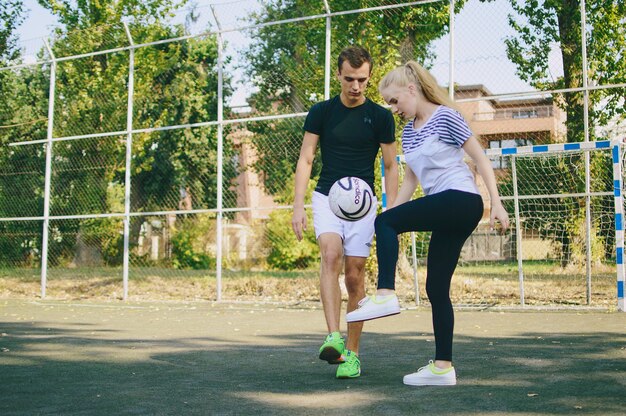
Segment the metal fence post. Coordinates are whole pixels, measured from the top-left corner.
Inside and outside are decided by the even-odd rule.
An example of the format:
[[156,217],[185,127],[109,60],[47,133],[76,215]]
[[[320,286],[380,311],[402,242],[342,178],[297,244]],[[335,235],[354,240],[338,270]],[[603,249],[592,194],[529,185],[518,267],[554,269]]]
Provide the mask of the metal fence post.
[[449,72],[448,89],[449,97],[454,101],[454,87],[455,69],[454,65],[455,55],[455,45],[454,41],[455,33],[455,15],[454,10],[455,4],[455,0],[450,0],[449,13],[449,25],[450,29],[449,38]]
[[217,38],[218,45],[217,52],[218,89],[217,106],[217,159],[217,193],[216,256],[216,300],[220,302],[222,295],[222,278],[223,226],[222,222],[223,216],[223,132],[224,125],[223,118],[223,47],[222,28],[217,14],[213,5],[210,6],[218,27]]
[[43,217],[44,215],[42,238],[41,265],[41,298],[46,298],[49,240],[50,197],[52,160],[52,145],[54,114],[55,89],[57,61],[51,48],[47,40],[44,39],[45,46],[51,58],[49,97],[46,150],[45,174],[44,197],[44,208]]
[[513,179],[514,202],[515,218],[516,240],[516,254],[518,262],[518,273],[520,297],[520,302],[521,306],[525,306],[524,280],[523,269],[522,235],[519,207],[518,182],[516,164],[516,157],[512,155],[511,158],[512,175]]
[[331,24],[332,20],[330,15],[331,11],[329,6],[327,0],[324,0],[324,5],[327,13],[329,14],[326,18],[325,48],[325,66],[324,89],[324,100],[328,100],[330,97],[330,85],[331,47],[331,28],[332,30]]
[[[132,140],[133,118],[134,72],[134,47],[129,50],[128,98],[127,113],[127,130],[125,170],[125,186],[124,209],[124,217],[123,221],[124,227],[124,242],[123,265],[123,299],[127,301],[128,295],[129,261],[130,254],[129,250],[130,230],[130,216],[131,180],[132,158]],[[135,46],[128,26],[124,21],[124,26],[130,45]]]
[[[586,248],[586,287],[586,296],[587,304],[591,305],[591,277],[592,249],[591,232],[592,228],[591,223],[591,209],[590,184],[590,156],[589,152],[585,152],[585,191],[587,195],[585,199],[585,205]],[[581,24],[582,67],[583,65],[582,77],[584,101],[584,141],[589,143],[589,100],[588,77],[588,66],[586,48],[586,15],[585,0],[582,0],[580,4]]]

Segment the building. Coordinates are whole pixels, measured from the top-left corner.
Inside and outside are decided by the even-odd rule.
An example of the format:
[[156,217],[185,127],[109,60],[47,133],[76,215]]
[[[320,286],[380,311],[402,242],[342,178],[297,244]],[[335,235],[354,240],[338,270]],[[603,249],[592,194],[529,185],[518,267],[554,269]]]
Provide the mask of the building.
[[[481,97],[493,96],[484,86],[480,85],[457,86],[455,96],[461,112],[469,123],[471,130],[485,148],[517,147],[528,145],[564,142],[566,138],[565,113],[554,103],[552,98],[538,97],[531,97],[519,99],[496,99],[480,100]],[[459,101],[468,99],[473,101]]]
[[236,182],[237,207],[244,208],[253,208],[252,210],[238,212],[236,216],[236,223],[243,223],[248,224],[257,219],[267,219],[270,211],[268,209],[256,210],[254,208],[265,208],[272,207],[276,205],[272,197],[265,192],[262,175],[250,167],[257,159],[257,154],[256,150],[250,141],[252,133],[244,128],[237,128],[228,136],[228,140],[232,140],[234,146],[238,151],[237,160],[238,166],[242,168],[239,174],[235,180]]

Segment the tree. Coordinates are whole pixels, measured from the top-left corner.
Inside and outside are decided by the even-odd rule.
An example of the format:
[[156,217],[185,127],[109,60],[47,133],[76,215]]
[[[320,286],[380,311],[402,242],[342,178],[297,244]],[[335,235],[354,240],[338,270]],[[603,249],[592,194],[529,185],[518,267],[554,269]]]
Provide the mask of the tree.
[[[536,0],[523,2],[511,0],[512,8],[519,16],[509,16],[509,24],[519,34],[506,40],[507,55],[516,66],[520,78],[540,90],[572,88],[582,87],[583,69],[580,0]],[[626,3],[622,0],[586,0],[586,29],[589,84],[597,86],[622,83],[626,82],[626,41],[624,21],[626,14]],[[610,88],[590,91],[589,96],[590,122],[599,126],[607,125],[614,118],[624,119],[625,113],[623,102],[626,88]],[[574,142],[584,141],[584,109],[582,92],[564,93],[558,101],[567,114],[567,141]],[[559,45],[564,75],[556,80],[551,80],[548,68],[551,49],[554,44]],[[589,129],[590,137],[594,136],[593,124]]]
[[77,0],[38,0],[38,3],[56,16],[61,26],[70,31],[80,29],[84,29],[121,22],[124,18],[131,18],[137,23],[149,24],[157,22],[170,15],[176,9],[185,4],[185,0],[101,0],[97,1]]
[[23,4],[22,0],[0,0],[0,28],[0,63],[4,63],[16,58],[19,52],[16,48],[16,38],[14,34],[15,29],[20,26],[20,25],[24,19],[23,11]]
[[[44,160],[41,146],[11,148],[6,145],[20,136],[45,137],[45,124],[31,121],[41,118],[42,97],[38,92],[40,78],[36,75],[37,69],[23,69],[19,71],[4,70],[0,72],[0,217],[36,216],[41,212],[43,204],[42,196],[43,182],[34,177],[31,172],[41,172]],[[41,226],[37,221],[0,222],[0,265],[26,264],[35,266]],[[15,31],[24,20],[24,9],[22,0],[0,0],[0,67],[6,66],[20,58]]]
[[[255,111],[262,114],[281,114],[307,111],[310,106],[324,97],[324,77],[326,20],[321,18],[302,22],[264,26],[250,32],[252,43],[245,53],[245,69],[248,77],[258,90],[248,99]],[[376,86],[382,75],[395,66],[410,59],[418,60],[428,66],[432,59],[431,43],[447,33],[449,21],[449,2],[434,2],[426,4],[379,11],[332,16],[331,75],[333,81],[336,70],[336,57],[339,50],[348,45],[357,44],[367,47],[374,58],[374,72],[367,95],[381,102]],[[303,119],[292,119],[267,123],[249,123],[247,128],[255,134],[253,142],[257,149],[259,158],[254,168],[264,176],[266,189],[274,195],[280,195],[280,188],[290,183],[298,156],[301,141]],[[251,23],[256,24],[277,21],[322,13],[321,3],[301,0],[272,0],[264,3],[261,11],[251,16]],[[349,10],[367,7],[367,2],[356,0],[332,0],[327,2],[331,10]],[[317,157],[312,175],[319,175],[320,161]],[[331,80],[331,95],[338,93],[339,86]],[[457,11],[466,1],[456,1]]]
[[[166,43],[135,50],[134,128],[188,124],[216,119],[217,103],[217,41],[213,36]],[[133,135],[133,147],[131,209],[135,211],[154,211],[178,209],[179,189],[183,186],[190,187],[195,208],[216,206],[217,137],[215,127],[171,130]],[[98,2],[49,0],[39,2],[56,15],[62,26],[56,30],[51,46],[57,58],[129,45],[121,21],[128,21],[136,44],[184,36],[184,27],[165,24],[161,21],[183,2],[171,0],[155,0],[142,2],[134,0],[107,0]],[[54,135],[60,137],[126,130],[129,52],[124,51],[62,61],[57,66]],[[121,212],[125,171],[125,136],[92,138],[59,142],[53,145],[53,168],[51,210],[52,215],[91,214],[105,212]],[[51,264],[59,259],[76,257],[77,242],[96,246],[106,260],[119,262],[120,225],[107,219],[56,221],[51,234],[59,237],[50,241]],[[226,162],[223,178],[227,184],[235,174],[234,168]],[[131,238],[137,239],[140,224],[135,220]],[[224,159],[228,162],[233,151],[227,142]],[[46,83],[46,68],[38,73],[39,82]],[[226,84],[225,97],[231,92]],[[67,236],[77,235],[76,242]],[[225,198],[233,191],[226,189]]]

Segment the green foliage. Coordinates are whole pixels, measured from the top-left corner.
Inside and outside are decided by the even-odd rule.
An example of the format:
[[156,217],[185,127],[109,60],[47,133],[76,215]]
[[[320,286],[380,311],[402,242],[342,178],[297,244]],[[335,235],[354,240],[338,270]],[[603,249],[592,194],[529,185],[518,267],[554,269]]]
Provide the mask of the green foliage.
[[211,219],[203,217],[182,219],[179,229],[172,230],[172,236],[171,240],[172,248],[172,263],[175,268],[180,269],[187,269],[202,270],[214,268],[216,263],[215,258],[208,253],[207,249],[208,243],[207,238],[211,235],[214,230],[214,225]]
[[[274,269],[281,270],[286,270],[305,269],[311,267],[314,263],[318,262],[320,257],[319,249],[315,235],[313,224],[312,212],[309,208],[306,213],[307,215],[307,230],[304,231],[303,241],[298,241],[293,231],[291,222],[293,210],[275,210],[270,213],[269,220],[267,224],[266,238],[270,247],[270,251],[267,260],[269,266]],[[294,194],[293,186],[284,189],[279,197],[280,200],[290,204],[293,200]],[[315,185],[315,181],[310,181],[305,199],[305,204],[310,204],[312,191]],[[290,179],[293,182],[293,173]]]
[[81,237],[84,243],[93,247],[97,247],[102,257],[104,264],[110,266],[121,266],[123,259],[123,246],[124,242],[123,235],[123,221],[119,218],[94,218],[83,220],[80,225]]
[[[0,71],[0,217],[8,218],[40,215],[43,210],[44,167],[45,155],[43,146],[8,147],[8,143],[14,142],[24,137],[35,139],[45,138],[46,127],[45,122],[47,102],[45,93],[48,83],[40,68],[33,67],[12,71]],[[0,265],[17,265],[25,267],[36,267],[40,261],[42,221],[0,222]],[[0,1],[0,51],[0,66],[19,56],[19,51],[13,48],[15,44],[12,32],[22,20],[22,1]]]
[[193,246],[193,237],[187,232],[180,232],[172,240],[172,248],[173,266],[178,269],[209,269],[215,267],[215,259],[205,253],[197,252]]
[[168,16],[176,9],[182,6],[187,2],[180,0],[109,0],[89,1],[58,0],[38,0],[38,3],[56,16],[61,24],[71,30],[91,27],[120,21],[124,18],[132,17],[138,22],[150,23]]
[[[581,24],[579,0],[557,1],[533,1],[521,2],[517,0],[511,0],[512,8],[519,16],[509,16],[509,23],[517,34],[505,40],[508,58],[517,66],[518,76],[540,90],[583,87],[583,70]],[[626,31],[623,18],[626,14],[626,3],[622,0],[587,0],[585,3],[586,13],[588,73],[589,84],[604,85],[623,83],[626,79]],[[590,123],[603,126],[616,119],[623,120],[626,116],[623,104],[623,98],[626,93],[625,88],[595,89],[589,92]],[[584,141],[584,112],[582,92],[564,93],[558,101],[567,114],[568,142]],[[564,75],[554,81],[548,67],[550,62],[549,55],[554,44],[558,44],[561,52]],[[589,128],[590,136],[594,136],[594,128]]]
[[[586,264],[587,251],[586,234],[586,223],[585,216],[581,214],[572,221],[566,222],[566,228],[571,240],[572,239],[570,260],[568,264],[581,265]],[[592,226],[590,239],[591,245],[590,255],[593,262],[600,262],[606,259],[603,247],[603,236],[598,233],[596,228]]]
[[[258,91],[250,99],[252,106],[262,114],[294,113],[307,111],[314,103],[324,99],[325,45],[326,20],[321,18],[302,22],[266,26],[255,29],[251,36],[254,42],[245,53],[246,71]],[[430,48],[431,43],[447,32],[449,21],[449,2],[434,2],[426,4],[375,12],[361,13],[332,17],[331,90],[331,96],[339,93],[340,87],[335,80],[337,54],[344,47],[355,44],[364,46],[369,49],[374,61],[373,74],[366,94],[375,101],[382,102],[377,90],[378,81],[388,70],[409,59],[416,59],[428,66],[433,57]],[[281,194],[280,187],[294,170],[299,154],[303,120],[285,121],[270,123],[250,123],[248,129],[254,133],[253,144],[257,150],[260,159],[253,168],[264,175],[266,190],[273,195]],[[252,23],[263,23],[322,13],[319,3],[300,0],[271,0],[263,3],[262,10],[250,17]],[[331,11],[357,9],[363,6],[362,1],[354,0],[328,0]],[[319,174],[321,161],[316,157],[312,176]],[[457,1],[456,5],[460,9],[466,1]]]
[[0,267],[10,266],[35,267],[39,264],[40,258],[40,245],[41,223],[37,221],[31,221],[15,222],[11,221],[7,222],[0,222]]
[[275,210],[270,214],[270,218],[267,228],[267,237],[270,243],[270,250],[267,261],[269,266],[275,269],[282,270],[307,269],[315,263],[319,261],[319,251],[313,228],[312,212],[309,209],[307,213],[307,221],[308,225],[302,241],[297,241],[291,226],[292,210]]
[[16,40],[14,33],[15,29],[21,24],[24,19],[24,6],[22,0],[0,0],[0,23],[0,64],[1,64],[16,58],[19,54],[15,44]]
[[[511,4],[517,16],[509,16],[509,23],[517,34],[505,40],[508,58],[517,66],[518,76],[540,90],[578,88],[583,86],[583,68],[580,1],[535,1],[523,2],[512,0]],[[588,81],[590,85],[605,85],[623,83],[626,79],[626,47],[624,19],[626,12],[626,3],[622,0],[587,0],[585,4],[588,69]],[[583,241],[580,236],[586,231],[578,226],[582,218],[578,209],[569,208],[562,212],[565,201],[553,200],[544,200],[538,214],[530,201],[521,202],[533,220],[523,222],[524,226],[539,229],[544,238],[556,238],[559,252],[563,252],[563,263],[575,261],[576,253]],[[625,120],[626,112],[623,105],[624,88],[589,90],[589,123],[588,130],[591,141],[595,138],[596,127],[605,126],[615,121]],[[576,142],[585,140],[584,97],[582,91],[556,95],[556,103],[567,113],[567,142]],[[583,169],[580,159],[566,165],[548,166],[528,166],[535,163],[527,159],[517,166],[537,169],[539,180],[544,180],[559,171],[569,176],[569,169]],[[608,247],[613,240],[610,221],[593,224],[593,246],[605,246],[603,257],[612,255]],[[556,44],[560,49],[564,75],[554,80],[549,70],[551,48]],[[591,177],[593,182],[608,180],[602,177],[603,170],[592,159]],[[556,179],[550,193],[571,192],[562,181]],[[580,180],[575,187],[575,192],[584,192],[584,183]],[[541,184],[520,182],[519,186],[538,186],[541,190]],[[606,202],[597,200],[592,203],[597,206]],[[561,208],[549,209],[552,204],[558,204]],[[550,237],[550,233],[556,233],[556,237]]]
[[[145,63],[136,73],[137,81],[135,113],[136,123],[141,126],[150,126],[190,124],[217,119],[217,75],[215,71],[217,60],[217,44],[215,38],[203,38],[139,49],[135,58]],[[194,207],[217,207],[217,130],[213,127],[192,129],[182,129],[139,135],[134,138],[135,167],[133,186],[135,191],[133,205],[148,210],[156,210],[168,208],[164,203],[173,198],[177,199],[178,191],[181,186],[189,187],[194,200]],[[232,162],[235,151],[231,142],[224,140],[224,182],[228,183],[236,177],[236,167]],[[146,31],[144,43],[167,34]],[[234,199],[234,190],[228,188],[224,189],[224,200]],[[226,79],[225,96],[231,93]],[[179,36],[183,33],[168,33],[167,37]]]
[[[217,42],[214,35],[141,48],[135,51],[134,123],[133,128],[191,124],[217,119]],[[0,73],[0,141],[0,169],[14,174],[0,176],[0,217],[36,216],[42,214],[45,146],[6,147],[7,142],[45,139],[50,67],[45,65]],[[205,127],[133,135],[131,210],[177,210],[180,187],[189,187],[194,208],[217,207],[217,128]],[[56,73],[56,99],[54,105],[54,137],[121,131],[126,130],[130,52],[124,51],[59,62]],[[179,37],[185,34],[183,27],[165,25],[161,21],[186,2],[173,0],[133,0],[86,2],[40,0],[40,4],[52,12],[61,24],[51,44],[55,56],[62,57],[129,45],[121,21],[127,21],[135,43],[147,43],[157,40]],[[123,193],[112,199],[110,193],[124,184],[126,144],[125,135],[54,143],[53,148],[51,215],[63,215],[122,212]],[[58,221],[50,231],[56,238],[50,245],[50,265],[72,259],[79,239],[87,238],[101,250],[105,261],[117,261],[117,239],[108,237],[110,224],[103,222]],[[225,140],[223,179],[228,185],[237,174],[232,143]],[[33,222],[26,227],[36,235],[41,233],[41,223]],[[225,185],[224,200],[233,200],[235,189]],[[224,97],[227,101],[231,91],[227,75],[224,80]],[[25,244],[39,250],[40,240],[29,238]],[[131,239],[136,240],[140,228],[132,227]],[[2,233],[0,244],[11,234]],[[16,13],[12,24],[20,20]],[[98,232],[103,240],[97,241]]]
[[[82,243],[96,248],[101,255],[103,263],[108,266],[121,266],[123,261],[123,247],[124,243],[123,232],[123,220],[118,217],[113,217],[109,218],[94,218],[82,220],[78,226]],[[117,184],[112,184],[106,191],[106,205],[114,212],[123,212],[123,202],[124,190],[123,185]]]
[[[263,185],[266,191],[275,196],[279,196],[284,192],[286,184],[292,184],[292,178],[299,155],[299,151],[302,141],[302,119],[284,119],[274,120],[270,123],[257,123],[249,128],[254,131],[253,144],[256,149],[261,151],[262,156],[253,163],[252,168],[257,172],[265,172]],[[321,157],[317,156],[314,160],[311,177],[317,177],[321,171]],[[285,200],[284,203],[292,203],[293,200]]]

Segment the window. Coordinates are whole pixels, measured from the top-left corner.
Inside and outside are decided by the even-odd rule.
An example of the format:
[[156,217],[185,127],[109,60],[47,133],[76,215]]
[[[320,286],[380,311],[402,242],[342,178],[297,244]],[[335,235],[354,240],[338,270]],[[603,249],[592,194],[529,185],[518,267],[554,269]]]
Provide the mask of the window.
[[537,118],[538,117],[538,113],[536,109],[527,109],[523,110],[516,110],[512,111],[512,118],[515,119],[533,118]]

